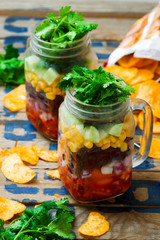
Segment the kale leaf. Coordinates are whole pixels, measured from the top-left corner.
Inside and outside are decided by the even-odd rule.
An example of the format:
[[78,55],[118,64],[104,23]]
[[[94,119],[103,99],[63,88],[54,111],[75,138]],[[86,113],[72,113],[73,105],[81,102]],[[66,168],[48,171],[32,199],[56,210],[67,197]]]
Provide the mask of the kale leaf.
[[[53,200],[52,202],[45,202],[33,209],[26,209],[19,219],[15,220],[4,230],[4,223],[0,218],[0,235],[3,240],[37,240],[70,239],[74,239],[74,235],[71,232],[72,223],[74,220],[74,212],[69,210],[65,204],[69,201],[67,198],[57,201]],[[52,215],[50,211],[51,210],[57,211],[53,220]]]
[[61,48],[66,46],[65,43],[72,42],[81,38],[85,35],[90,31],[97,28],[98,25],[95,23],[91,23],[84,20],[84,18],[83,14],[75,12],[70,10],[71,8],[70,6],[66,6],[61,8],[59,12],[59,16],[55,17],[55,13],[48,13],[46,17],[47,19],[44,20],[42,24],[38,25],[35,31],[35,35],[41,39],[48,42],[55,43],[62,43],[65,45],[60,45]]
[[130,86],[125,84],[123,79],[120,79],[115,77],[111,74],[108,72],[104,71],[102,67],[97,68],[92,71],[84,67],[74,66],[71,72],[69,73],[64,77],[63,77],[59,83],[59,88],[64,90],[64,91],[69,88],[73,88],[74,94],[77,99],[85,103],[102,106],[110,104],[121,101],[126,101],[126,97],[127,99],[131,94],[131,92],[135,92],[134,88]]
[[0,83],[4,84],[7,88],[9,88],[13,85],[18,85],[23,84],[25,80],[24,73],[24,60],[19,60],[18,58],[19,54],[18,49],[17,49],[12,46],[12,44],[8,44],[5,50],[5,54],[0,54]]

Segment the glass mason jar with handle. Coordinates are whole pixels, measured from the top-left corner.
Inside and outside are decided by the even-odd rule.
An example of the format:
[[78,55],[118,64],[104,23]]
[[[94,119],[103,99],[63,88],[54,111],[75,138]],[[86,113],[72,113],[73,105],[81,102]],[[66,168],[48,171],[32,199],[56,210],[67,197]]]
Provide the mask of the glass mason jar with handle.
[[63,76],[70,71],[73,66],[77,65],[86,67],[92,70],[93,69],[98,67],[98,61],[96,55],[91,47],[91,42],[89,33],[79,40],[66,44],[66,48],[61,48],[61,43],[52,43],[44,41],[35,36],[35,31],[36,27],[32,31],[30,40],[28,43],[28,48],[26,52],[25,59],[25,66],[26,88],[26,112],[29,120],[40,133],[51,140],[56,140],[58,136],[58,109],[60,105],[64,100],[65,92],[60,90],[58,87],[58,83]]
[[[71,90],[68,90],[64,101],[61,105],[59,111],[59,133],[58,150],[59,160],[58,165],[60,172],[61,178],[66,188],[75,199],[80,202],[91,202],[103,200],[123,194],[129,187],[131,183],[132,167],[135,167],[142,163],[147,158],[150,148],[152,136],[152,111],[149,105],[144,101],[140,99],[127,99],[126,102],[117,102],[111,105],[99,106],[86,104],[81,102],[75,98]],[[133,155],[134,145],[135,125],[132,110],[142,110],[144,117],[144,126],[141,146],[138,154],[136,157]]]

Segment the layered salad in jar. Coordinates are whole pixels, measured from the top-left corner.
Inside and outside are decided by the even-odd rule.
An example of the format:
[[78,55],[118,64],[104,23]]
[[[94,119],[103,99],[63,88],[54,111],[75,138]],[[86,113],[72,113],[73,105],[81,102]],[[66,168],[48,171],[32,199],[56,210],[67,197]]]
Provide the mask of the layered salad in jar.
[[34,28],[31,36],[30,45],[26,52],[25,61],[26,91],[26,111],[28,118],[40,133],[52,140],[56,140],[58,136],[58,109],[63,100],[64,100],[65,92],[58,87],[58,83],[63,76],[71,70],[74,65],[84,66],[92,69],[97,67],[97,57],[91,50],[89,32],[97,27],[97,24],[86,22],[81,14],[70,10],[71,7],[67,6],[61,8],[59,12],[59,16],[56,17],[54,13],[47,14],[46,19]]
[[72,70],[70,74],[63,78],[58,86],[62,89],[73,88],[67,91],[64,103],[60,106],[59,113],[59,130],[58,153],[59,157],[58,166],[63,183],[73,197],[80,202],[90,202],[103,200],[120,195],[126,191],[130,186],[132,173],[132,160],[135,128],[133,116],[129,106],[129,94],[135,90],[130,86],[123,84],[123,80],[115,77],[109,73],[107,73],[101,68],[91,71],[85,68],[75,66]]

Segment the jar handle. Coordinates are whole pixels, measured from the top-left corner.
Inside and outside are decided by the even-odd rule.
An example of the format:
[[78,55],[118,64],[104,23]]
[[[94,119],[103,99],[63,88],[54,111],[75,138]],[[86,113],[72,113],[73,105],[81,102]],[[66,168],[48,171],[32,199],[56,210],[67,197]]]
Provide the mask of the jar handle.
[[153,115],[152,110],[149,104],[145,101],[141,99],[136,98],[132,98],[131,101],[131,109],[134,110],[142,110],[143,112],[143,132],[142,137],[141,144],[138,155],[136,157],[134,154],[133,159],[133,168],[139,165],[145,161],[146,160],[150,150],[150,147],[152,139],[153,125]]

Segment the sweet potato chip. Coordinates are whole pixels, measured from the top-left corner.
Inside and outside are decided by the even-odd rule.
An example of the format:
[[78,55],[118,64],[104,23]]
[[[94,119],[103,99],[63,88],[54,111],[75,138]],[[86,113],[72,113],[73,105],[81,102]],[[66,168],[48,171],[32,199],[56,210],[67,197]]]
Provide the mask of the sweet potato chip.
[[138,123],[138,116],[135,114],[133,114],[135,123],[135,129],[137,127]]
[[118,60],[119,65],[126,68],[135,67],[139,66],[138,65],[141,61],[141,59],[139,58],[132,57],[134,56],[131,54],[128,55],[126,55],[122,57],[122,58]]
[[133,66],[139,68],[144,68],[144,67],[148,69],[148,66],[156,62],[155,60],[150,59],[146,59],[142,58],[138,63]]
[[137,68],[126,68],[116,65],[111,66],[105,67],[105,71],[109,72],[116,75],[117,76],[125,80],[126,83],[130,83],[131,79],[135,78],[137,76],[138,70]]
[[16,152],[20,155],[21,160],[26,162],[32,165],[36,165],[38,163],[39,159],[39,158],[36,151],[35,151],[33,146],[17,146],[19,147],[15,147]]
[[81,234],[89,236],[97,237],[102,235],[108,231],[109,231],[109,223],[105,218],[104,216],[97,212],[91,212],[89,215],[87,222],[82,225],[78,230]]
[[159,61],[157,68],[155,69],[155,73],[159,75],[160,75],[160,63]]
[[39,157],[40,158],[45,161],[50,162],[57,162],[58,160],[58,155],[57,151],[52,151],[43,149],[37,146],[33,146],[34,149]]
[[8,179],[16,183],[26,183],[30,181],[34,178],[36,174],[28,167],[24,164],[17,153],[14,153],[10,155],[5,157],[4,162],[3,160],[1,170],[4,176]]
[[3,103],[5,107],[9,109],[10,111],[15,112],[25,108],[26,106],[25,88],[25,85],[23,84],[17,87],[7,94],[5,96],[3,99]]
[[49,177],[60,179],[60,174],[58,169],[56,169],[54,170],[48,171],[46,172],[48,176],[51,176]]
[[11,210],[10,212],[10,208],[6,205],[4,203],[0,202],[0,219],[3,219],[1,220],[6,221],[10,219],[14,216],[14,214]]
[[152,61],[149,65],[145,66],[145,69],[152,71],[154,73],[158,66],[158,61],[156,61],[152,60]]
[[138,69],[138,72],[136,77],[132,79],[130,79],[127,83],[131,85],[137,84],[143,82],[147,80],[151,80],[154,76],[153,72],[149,71],[151,70],[145,69]]
[[136,93],[134,97],[143,99],[144,100],[149,103],[153,111],[153,115],[156,117],[160,118],[160,83],[157,82],[153,80],[149,80],[139,84],[139,85],[137,89]]
[[1,197],[0,198],[0,206],[1,204],[0,211],[0,218],[5,221],[10,219],[15,215],[13,214],[17,214],[23,212],[26,208],[26,206],[24,204],[8,199]]
[[150,151],[148,156],[152,158],[159,159],[160,159],[160,138],[152,138],[152,141]]
[[[153,133],[160,133],[160,119],[159,119],[154,116],[153,117]],[[143,129],[143,112],[141,112],[140,114],[139,112],[138,119],[138,125],[141,130]]]

